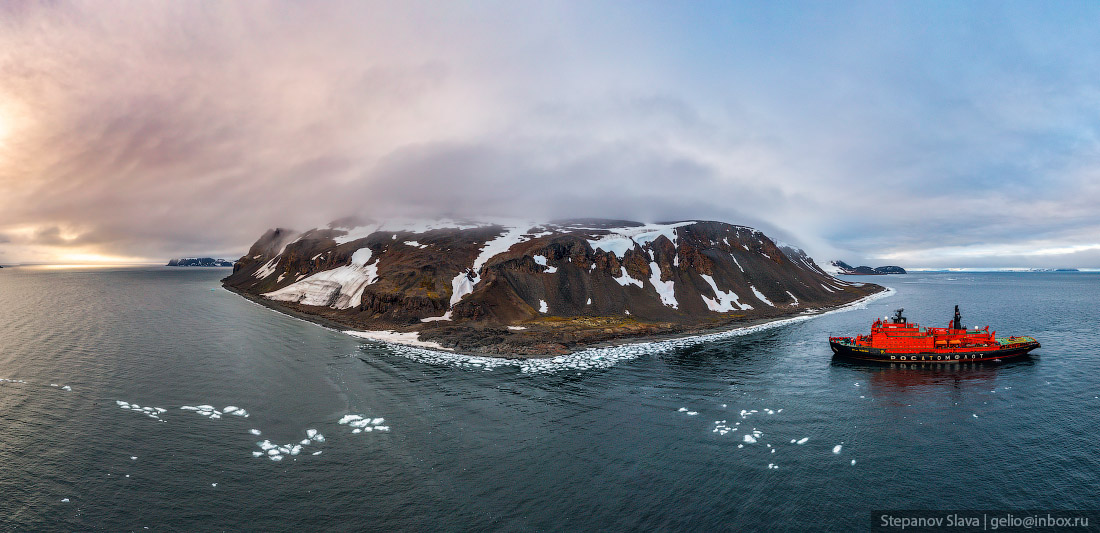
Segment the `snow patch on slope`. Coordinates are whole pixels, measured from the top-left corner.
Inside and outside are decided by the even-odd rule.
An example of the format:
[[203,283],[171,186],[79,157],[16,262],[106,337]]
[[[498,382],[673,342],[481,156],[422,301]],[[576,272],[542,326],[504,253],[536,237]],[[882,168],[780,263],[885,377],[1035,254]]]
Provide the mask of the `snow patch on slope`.
[[536,263],[541,266],[545,267],[542,273],[552,274],[557,272],[557,267],[551,266],[547,264],[547,258],[542,255],[534,255],[533,258]]
[[482,266],[495,256],[508,251],[514,245],[526,240],[525,235],[530,225],[522,225],[518,227],[506,228],[505,233],[485,243],[482,248],[480,253],[469,270],[459,273],[452,281],[452,294],[450,305],[454,305],[460,301],[462,297],[472,292],[474,288],[480,280],[479,272]]
[[621,259],[625,253],[636,246],[642,246],[655,240],[661,236],[668,238],[676,246],[678,242],[675,229],[696,223],[696,221],[687,221],[670,224],[649,224],[633,227],[609,228],[610,233],[593,240],[588,240],[589,245],[595,250],[603,250],[617,256]]
[[270,260],[253,274],[254,277],[258,279],[263,279],[268,277],[274,273],[280,256],[276,256],[276,257]]
[[754,286],[750,284],[749,286],[752,291],[757,298],[761,301],[767,305],[774,307],[774,304]]
[[673,280],[665,281],[661,281],[662,273],[659,266],[655,261],[650,263],[651,274],[650,281],[653,285],[663,304],[673,308],[678,308],[678,302],[675,297],[674,284]]
[[730,254],[731,258],[742,273],[746,273],[744,269],[737,260],[735,256],[732,253]]
[[376,341],[388,344],[395,344],[424,347],[440,350],[446,350],[448,349],[437,343],[429,341],[421,341],[417,332],[373,331],[364,331],[346,330],[345,334],[369,340]]
[[752,305],[739,303],[739,296],[732,291],[720,291],[717,287],[713,277],[709,275],[702,274],[701,276],[711,287],[717,298],[718,299],[712,299],[702,295],[703,300],[711,311],[722,312],[727,312],[735,310],[749,310],[753,309]]
[[620,266],[620,276],[612,279],[622,286],[625,286],[631,284],[637,285],[639,288],[643,288],[643,281],[635,279],[631,277],[626,273],[624,268]]
[[361,304],[362,295],[366,287],[377,280],[377,263],[368,265],[372,255],[370,248],[364,247],[352,253],[351,264],[318,273],[281,289],[262,295],[272,300],[294,302],[311,306],[324,306],[342,309],[357,307]]
[[421,318],[420,321],[425,323],[429,322],[440,321],[448,321],[452,320],[452,313],[449,309],[444,315],[436,317],[431,317]]

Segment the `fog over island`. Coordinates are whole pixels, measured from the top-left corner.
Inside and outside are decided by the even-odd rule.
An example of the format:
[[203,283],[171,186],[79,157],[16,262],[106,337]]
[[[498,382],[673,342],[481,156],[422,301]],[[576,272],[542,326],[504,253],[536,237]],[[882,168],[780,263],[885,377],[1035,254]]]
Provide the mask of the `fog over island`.
[[1097,134],[1100,115],[1100,6],[1084,4],[814,4],[418,3],[14,3],[0,3],[0,263],[146,261],[195,256],[238,257],[266,227],[311,228],[344,216],[600,217],[645,220],[711,219],[749,225],[807,249],[816,260],[918,267],[1100,267],[1100,145]]

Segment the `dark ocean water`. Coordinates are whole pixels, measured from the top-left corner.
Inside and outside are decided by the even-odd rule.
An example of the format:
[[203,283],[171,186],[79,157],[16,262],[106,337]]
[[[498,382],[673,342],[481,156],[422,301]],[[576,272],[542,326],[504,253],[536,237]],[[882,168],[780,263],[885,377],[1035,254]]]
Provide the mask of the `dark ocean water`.
[[[413,361],[381,347],[259,307],[218,287],[226,269],[50,269],[23,267],[0,270],[0,379],[0,394],[0,530],[206,531],[511,530],[807,530],[868,529],[871,509],[1096,509],[1100,500],[1100,382],[1098,378],[1100,275],[1091,273],[936,273],[867,278],[896,288],[896,294],[858,309],[700,346],[620,362],[609,368],[533,373],[510,367],[480,370]],[[1038,338],[1044,346],[1029,360],[945,370],[859,366],[831,360],[827,336],[859,333],[898,306],[922,325],[946,325],[957,302],[965,323]],[[325,436],[273,462],[257,441],[286,445],[306,439],[307,428]],[[241,406],[251,416],[206,417],[180,406]],[[339,419],[351,413],[374,419],[390,429],[356,433]],[[118,405],[117,400],[166,410],[156,418]],[[723,435],[715,424],[736,428]]]

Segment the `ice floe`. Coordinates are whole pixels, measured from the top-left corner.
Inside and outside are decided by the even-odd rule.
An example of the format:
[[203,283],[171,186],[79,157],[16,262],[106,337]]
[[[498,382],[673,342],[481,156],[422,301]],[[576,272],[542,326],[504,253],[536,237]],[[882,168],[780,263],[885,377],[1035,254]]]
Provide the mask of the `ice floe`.
[[387,432],[390,430],[389,426],[383,425],[384,421],[383,417],[368,418],[363,415],[355,414],[349,414],[342,417],[337,423],[341,425],[346,425],[352,428],[352,433],[357,434],[376,431]]
[[833,447],[832,452],[834,454],[840,454],[842,449],[842,445],[838,444]]
[[229,415],[247,418],[250,416],[246,409],[230,405],[218,411],[213,405],[204,405],[195,406],[185,405],[180,407],[180,410],[190,411],[213,420],[222,418],[223,415]]
[[120,400],[116,400],[116,403],[121,409],[130,411],[140,413],[153,419],[163,421],[159,416],[168,410],[159,407],[141,406],[135,403],[131,403]]
[[[306,430],[307,438],[297,443],[289,444],[276,444],[267,439],[255,443],[261,450],[252,452],[252,456],[257,458],[266,457],[272,461],[280,461],[288,456],[293,457],[299,455],[306,446],[315,446],[325,441],[324,436],[315,429]],[[312,453],[312,455],[319,455],[320,451]]]
[[[510,359],[451,353],[438,348],[428,350],[423,344],[436,344],[418,340],[415,333],[401,334],[393,332],[345,332],[349,334],[385,343],[392,354],[428,364],[448,365],[466,369],[485,370],[509,367],[515,367],[524,373],[539,373],[608,368],[620,362],[637,358],[644,355],[655,355],[702,344],[751,334],[838,313],[859,309],[865,309],[870,302],[894,295],[896,290],[890,288],[830,311],[813,315],[801,315],[756,325],[707,334],[683,337],[659,341],[651,341],[585,349],[566,355],[547,358],[519,359]],[[409,345],[416,341],[421,346]]]
[[243,417],[249,417],[249,413],[245,409],[233,406],[227,406],[222,409],[222,413],[224,414]]
[[717,433],[720,435],[724,435],[730,432],[737,430],[736,426],[729,426],[726,420],[721,420],[719,421],[715,421],[715,425],[712,431],[713,433]]

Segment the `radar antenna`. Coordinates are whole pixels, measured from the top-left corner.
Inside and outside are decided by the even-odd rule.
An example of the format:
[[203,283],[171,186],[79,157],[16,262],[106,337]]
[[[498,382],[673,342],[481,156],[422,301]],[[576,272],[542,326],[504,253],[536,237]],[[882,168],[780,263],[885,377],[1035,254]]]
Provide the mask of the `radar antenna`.
[[895,311],[895,315],[893,319],[892,318],[892,323],[897,324],[907,324],[907,319],[903,315],[904,308],[900,308]]

